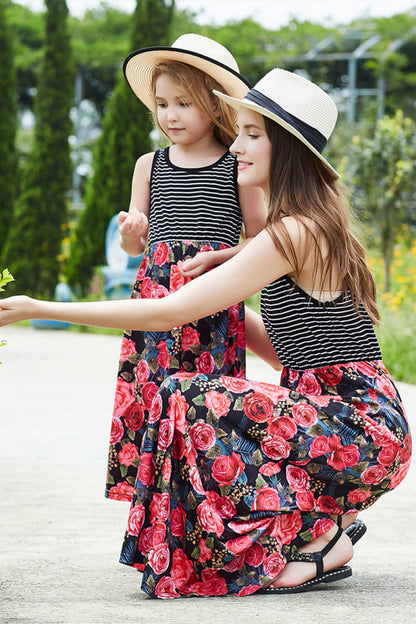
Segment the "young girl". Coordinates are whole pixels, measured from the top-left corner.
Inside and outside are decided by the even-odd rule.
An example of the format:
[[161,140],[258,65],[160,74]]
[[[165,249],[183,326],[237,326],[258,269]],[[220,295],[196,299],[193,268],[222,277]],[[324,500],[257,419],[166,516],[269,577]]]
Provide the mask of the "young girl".
[[407,421],[398,391],[384,366],[372,325],[379,320],[375,297],[375,287],[362,248],[349,229],[348,208],[335,171],[321,153],[333,129],[338,111],[326,92],[297,74],[274,68],[242,99],[216,94],[238,110],[239,134],[231,149],[237,154],[240,185],[261,185],[270,202],[267,227],[231,259],[160,300],[138,300],[91,303],[61,303],[38,301],[23,296],[1,301],[0,325],[34,317],[113,327],[161,331],[231,306],[262,288],[261,318],[251,314],[246,344],[276,367],[283,366],[280,386],[220,375],[180,373],[166,379],[153,399],[143,444],[121,561],[143,570],[142,589],[153,597],[172,598],[184,595],[247,595],[255,592],[286,593],[305,591],[318,584],[336,581],[351,576],[352,542],[340,528],[352,523],[357,515],[401,483],[410,466],[411,442]]
[[[223,46],[205,37],[188,33],[182,36],[170,47],[142,49],[131,54],[124,64],[125,77],[135,93],[154,114],[157,126],[170,142],[170,147],[139,157],[134,171],[130,213],[120,212],[119,221],[122,248],[131,255],[140,255],[147,246],[132,294],[133,298],[159,298],[177,290],[193,277],[237,253],[243,220],[246,239],[253,237],[264,227],[267,213],[263,195],[259,188],[237,188],[237,166],[235,157],[227,150],[235,137],[235,116],[211,91],[217,87],[236,97],[242,97],[248,90],[247,82],[240,76],[235,59]],[[122,343],[110,443],[106,495],[112,499],[131,500],[142,439],[153,397],[164,378],[178,371],[224,374],[239,377],[245,375],[244,306],[240,303],[214,314],[166,331],[149,332],[125,331]]]

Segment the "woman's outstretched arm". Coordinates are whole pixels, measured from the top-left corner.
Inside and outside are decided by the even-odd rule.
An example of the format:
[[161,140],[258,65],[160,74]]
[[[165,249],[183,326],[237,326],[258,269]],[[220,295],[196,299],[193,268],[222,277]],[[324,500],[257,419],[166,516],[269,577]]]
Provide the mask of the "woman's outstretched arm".
[[263,231],[245,246],[242,251],[227,262],[188,283],[176,292],[161,299],[135,299],[118,301],[66,303],[37,300],[29,297],[11,297],[0,301],[0,326],[31,318],[50,319],[79,324],[122,329],[164,331],[215,313],[245,299],[261,289],[266,285],[291,270],[289,265],[277,251],[268,233]]

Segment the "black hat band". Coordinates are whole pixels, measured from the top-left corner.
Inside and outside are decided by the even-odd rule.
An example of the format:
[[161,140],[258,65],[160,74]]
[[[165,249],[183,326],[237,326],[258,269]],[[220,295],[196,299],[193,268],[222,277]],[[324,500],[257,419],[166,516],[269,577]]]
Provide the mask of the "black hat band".
[[266,109],[277,116],[290,125],[301,134],[310,145],[320,153],[321,153],[327,144],[327,139],[321,132],[289,113],[275,102],[260,92],[255,89],[251,89],[244,98],[244,100],[248,100]]

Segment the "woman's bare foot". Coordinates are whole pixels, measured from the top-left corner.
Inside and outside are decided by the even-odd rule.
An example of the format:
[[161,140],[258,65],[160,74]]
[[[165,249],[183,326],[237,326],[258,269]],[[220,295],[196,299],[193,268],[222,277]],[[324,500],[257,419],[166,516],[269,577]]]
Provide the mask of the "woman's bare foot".
[[[341,528],[344,530],[350,526],[357,519],[358,515],[358,513],[354,514],[347,514],[342,516],[342,521]],[[331,516],[331,517],[336,523],[337,519],[337,516]]]
[[[272,582],[265,586],[274,588],[285,587],[292,587],[303,583],[315,577],[317,573],[316,563],[292,561],[287,564],[283,570]],[[324,568],[324,573],[344,565],[353,557],[353,548],[350,540],[343,532],[339,539],[323,558]],[[335,524],[331,529],[321,536],[300,548],[298,552],[315,552],[322,551],[325,547],[336,534],[338,528]]]

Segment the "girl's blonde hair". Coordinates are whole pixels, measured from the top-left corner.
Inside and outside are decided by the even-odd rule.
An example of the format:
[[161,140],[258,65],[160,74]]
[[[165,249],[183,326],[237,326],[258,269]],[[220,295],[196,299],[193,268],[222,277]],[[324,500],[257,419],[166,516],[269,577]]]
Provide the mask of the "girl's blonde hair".
[[[373,324],[379,325],[380,317],[376,302],[376,289],[374,279],[366,261],[364,249],[352,232],[350,224],[350,208],[340,183],[315,155],[299,140],[276,123],[264,116],[266,130],[272,144],[272,155],[270,177],[270,206],[266,227],[280,253],[293,265],[296,279],[305,264],[307,258],[299,258],[282,220],[287,215],[295,217],[305,228],[307,250],[311,249],[314,262],[314,282],[318,273],[323,277],[314,285],[313,290],[324,290],[323,283],[332,283],[332,278],[339,277],[344,294],[350,292],[355,307],[358,312],[361,302]],[[328,253],[326,257],[322,257],[319,243],[322,236],[328,242]],[[318,228],[312,232],[310,225],[311,220]]]
[[[190,65],[176,61],[166,61],[160,63],[154,68],[152,78],[152,90],[154,98],[155,96],[157,78],[162,75],[167,75],[190,97],[198,108],[206,113],[212,122],[214,127],[214,134],[217,140],[228,148],[234,141],[237,135],[236,120],[236,114],[233,110],[212,93],[213,89],[224,91],[224,87],[209,75],[202,71]],[[211,106],[214,101],[220,114],[217,118],[213,112]],[[158,123],[156,113],[154,116],[157,127],[163,132]]]

